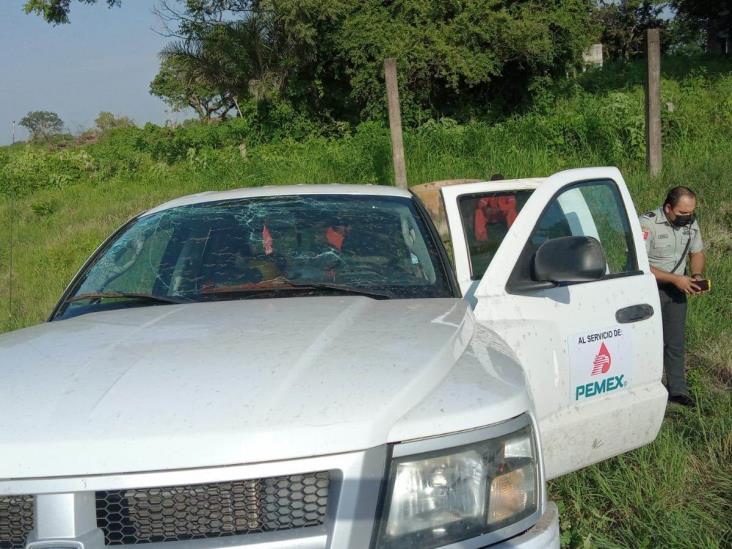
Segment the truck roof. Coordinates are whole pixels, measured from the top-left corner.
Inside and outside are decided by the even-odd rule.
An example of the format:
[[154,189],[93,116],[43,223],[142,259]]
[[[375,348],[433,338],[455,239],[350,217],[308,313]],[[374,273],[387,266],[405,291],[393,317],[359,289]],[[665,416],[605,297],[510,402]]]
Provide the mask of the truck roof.
[[209,191],[180,197],[164,203],[147,211],[144,215],[155,213],[172,208],[196,204],[226,200],[244,198],[278,196],[331,194],[353,195],[390,196],[410,198],[412,195],[407,191],[394,187],[382,185],[346,184],[299,184],[297,185],[276,185],[257,187],[252,187],[221,191]]

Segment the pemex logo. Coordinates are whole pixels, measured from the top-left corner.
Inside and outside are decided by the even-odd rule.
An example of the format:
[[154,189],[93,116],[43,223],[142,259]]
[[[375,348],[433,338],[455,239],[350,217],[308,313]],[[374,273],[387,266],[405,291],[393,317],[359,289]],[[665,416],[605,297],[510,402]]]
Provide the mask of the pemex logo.
[[598,352],[593,361],[593,368],[591,372],[592,377],[593,376],[602,374],[606,374],[609,370],[611,365],[611,356],[604,342],[603,342]]

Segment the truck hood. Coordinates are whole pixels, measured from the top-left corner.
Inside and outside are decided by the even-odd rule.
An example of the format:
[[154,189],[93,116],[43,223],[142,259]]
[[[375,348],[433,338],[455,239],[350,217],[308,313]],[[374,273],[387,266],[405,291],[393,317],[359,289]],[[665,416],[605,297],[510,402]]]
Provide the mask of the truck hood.
[[[280,460],[358,450],[387,443],[394,424],[436,389],[468,347],[476,326],[465,301],[455,299],[381,300],[350,296],[254,300],[144,307],[96,313],[41,325],[0,336],[0,479],[88,475],[203,467]],[[500,379],[499,373],[486,371],[482,383],[494,381],[496,415],[482,413],[481,422],[500,421],[500,399],[510,399],[522,390]]]

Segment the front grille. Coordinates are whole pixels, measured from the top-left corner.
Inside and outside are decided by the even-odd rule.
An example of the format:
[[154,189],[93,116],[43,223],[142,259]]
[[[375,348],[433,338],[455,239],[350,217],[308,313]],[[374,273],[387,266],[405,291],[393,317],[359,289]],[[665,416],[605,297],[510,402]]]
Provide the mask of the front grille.
[[315,473],[209,484],[96,492],[97,525],[103,530],[107,545],[125,545],[221,537],[316,526],[324,523],[328,503],[329,471]]
[[4,496],[0,498],[0,549],[22,549],[25,545],[27,537],[33,527],[33,496]]

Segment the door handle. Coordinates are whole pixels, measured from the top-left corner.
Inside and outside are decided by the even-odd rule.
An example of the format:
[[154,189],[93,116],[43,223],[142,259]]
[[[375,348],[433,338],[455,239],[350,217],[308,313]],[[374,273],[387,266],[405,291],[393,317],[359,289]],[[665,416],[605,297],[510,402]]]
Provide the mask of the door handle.
[[615,316],[618,323],[630,323],[644,320],[652,317],[654,313],[654,310],[652,306],[648,304],[638,304],[617,310]]

